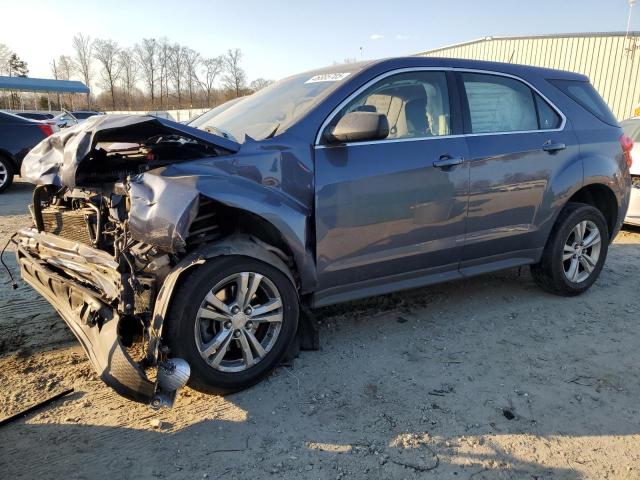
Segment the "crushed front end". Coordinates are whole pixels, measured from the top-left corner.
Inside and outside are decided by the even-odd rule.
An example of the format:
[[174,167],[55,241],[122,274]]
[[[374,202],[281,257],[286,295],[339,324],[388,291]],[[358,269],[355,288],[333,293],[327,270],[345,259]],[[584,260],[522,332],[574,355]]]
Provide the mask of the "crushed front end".
[[[188,380],[188,364],[164,356],[159,342],[160,330],[154,329],[153,318],[158,288],[172,271],[174,262],[170,255],[154,246],[133,240],[127,230],[127,221],[119,219],[120,204],[126,197],[118,195],[103,196],[81,191],[38,186],[35,191],[32,209],[35,227],[20,230],[14,237],[18,261],[23,279],[51,303],[81,343],[95,369],[103,381],[127,398],[155,406],[170,405],[176,390]],[[183,378],[172,391],[163,391],[160,377],[169,375]],[[155,372],[155,379],[148,376],[147,371]]]
[[[175,284],[182,272],[204,260],[189,252],[187,241],[207,241],[215,238],[217,227],[197,218],[199,210],[207,213],[206,202],[192,184],[167,181],[149,171],[180,161],[221,155],[230,151],[199,138],[183,126],[147,117],[113,118],[92,121],[56,135],[36,147],[24,162],[22,176],[36,183],[30,208],[34,226],[18,231],[13,237],[22,278],[45,298],[57,311],[81,343],[94,368],[105,383],[127,398],[156,407],[172,405],[177,389],[185,385],[189,377],[189,364],[178,358],[171,358],[161,342],[163,322]],[[197,232],[189,237],[190,227],[197,228]]]

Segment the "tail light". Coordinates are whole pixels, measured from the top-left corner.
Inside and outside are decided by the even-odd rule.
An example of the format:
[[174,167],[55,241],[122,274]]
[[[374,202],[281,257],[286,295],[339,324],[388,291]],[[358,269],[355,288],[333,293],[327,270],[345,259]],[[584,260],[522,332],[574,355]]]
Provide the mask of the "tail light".
[[631,168],[633,161],[631,152],[635,143],[633,141],[628,135],[624,134],[620,138],[620,144],[628,167]]
[[39,124],[38,127],[44,134],[46,138],[47,137],[53,134],[53,130],[51,126],[47,124]]

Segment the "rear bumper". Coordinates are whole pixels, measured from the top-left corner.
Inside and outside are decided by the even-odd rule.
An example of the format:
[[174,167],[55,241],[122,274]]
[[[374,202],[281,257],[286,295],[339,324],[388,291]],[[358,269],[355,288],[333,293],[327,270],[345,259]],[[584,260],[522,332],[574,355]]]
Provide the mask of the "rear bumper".
[[[30,229],[20,230],[15,238],[17,249],[17,258],[23,280],[30,285],[50,303],[63,319],[82,345],[92,365],[103,381],[118,393],[132,400],[148,404],[152,402],[156,393],[156,384],[147,378],[141,365],[133,360],[121,342],[118,331],[121,316],[109,303],[109,295],[61,272],[69,272],[78,278],[90,276],[96,273],[99,278],[93,285],[104,285],[109,281],[104,269],[91,261],[101,262],[105,253],[87,246],[81,246],[55,236]],[[58,254],[45,260],[47,251]],[[53,269],[51,262],[59,262]],[[116,281],[110,286],[115,287]]]

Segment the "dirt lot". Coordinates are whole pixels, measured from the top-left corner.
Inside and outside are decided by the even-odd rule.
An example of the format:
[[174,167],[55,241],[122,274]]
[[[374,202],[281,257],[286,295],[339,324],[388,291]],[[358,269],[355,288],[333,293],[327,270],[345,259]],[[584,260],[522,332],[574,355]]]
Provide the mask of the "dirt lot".
[[[14,291],[7,285],[0,286],[0,418],[73,386],[73,394],[23,419],[0,428],[0,478],[119,478],[222,479],[267,478],[352,479],[377,478],[549,479],[640,479],[640,380],[639,279],[640,230],[626,229],[616,238],[601,278],[585,296],[569,299],[547,295],[534,285],[526,268],[326,309],[319,311],[322,351],[303,353],[292,368],[279,368],[269,380],[245,392],[222,398],[184,389],[173,410],[154,411],[118,397],[97,378],[74,339],[51,308],[25,285]],[[13,230],[30,221],[24,213],[31,187],[20,183],[0,197],[0,235],[3,244]],[[8,262],[16,274],[12,254]]]

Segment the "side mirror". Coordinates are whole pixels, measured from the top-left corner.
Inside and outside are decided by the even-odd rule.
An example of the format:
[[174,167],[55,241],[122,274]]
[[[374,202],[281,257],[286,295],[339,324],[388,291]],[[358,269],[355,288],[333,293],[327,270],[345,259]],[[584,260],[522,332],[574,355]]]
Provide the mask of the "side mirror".
[[349,142],[373,140],[380,140],[386,138],[389,133],[389,126],[387,118],[385,114],[375,112],[359,111],[355,111],[345,114],[332,129],[327,131],[324,136],[327,141],[332,144]]

